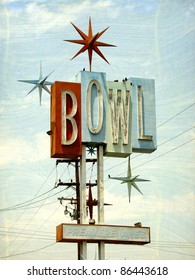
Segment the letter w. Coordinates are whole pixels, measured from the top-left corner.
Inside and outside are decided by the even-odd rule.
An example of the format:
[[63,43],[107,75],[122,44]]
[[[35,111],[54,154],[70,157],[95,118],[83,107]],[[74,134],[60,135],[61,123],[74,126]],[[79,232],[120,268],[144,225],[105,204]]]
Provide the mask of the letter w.
[[[123,91],[119,89],[117,89],[117,93],[113,93],[113,89],[109,89],[109,100],[111,112],[111,117],[112,133],[113,143],[116,144],[118,143],[119,135],[119,130],[121,130],[121,136],[123,143],[124,144],[128,144],[129,126],[129,120],[130,100],[130,90],[126,90],[126,97],[125,95],[125,91]],[[116,98],[113,97],[116,95]]]

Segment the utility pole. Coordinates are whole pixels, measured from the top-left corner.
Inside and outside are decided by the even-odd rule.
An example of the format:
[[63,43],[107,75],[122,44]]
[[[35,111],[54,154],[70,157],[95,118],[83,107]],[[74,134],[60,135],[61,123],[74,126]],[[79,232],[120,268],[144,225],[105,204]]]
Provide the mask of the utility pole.
[[[97,148],[97,176],[98,194],[98,202],[99,200],[98,207],[98,222],[99,224],[103,224],[104,222],[104,176],[103,169],[104,171],[103,162],[103,146],[101,145],[100,144]],[[98,245],[98,256],[99,260],[104,260],[105,258],[105,243],[103,242],[99,242]]]
[[[78,161],[75,161],[75,171],[76,187],[76,191],[77,207],[77,224],[80,224],[80,191],[79,174],[79,165]],[[81,260],[81,245],[79,241],[77,244],[78,258],[78,260]]]
[[[75,186],[76,196],[74,200],[76,206],[77,218],[77,224],[87,224],[87,203],[86,194],[87,186],[93,186],[97,185],[98,187],[97,191],[98,195],[98,223],[103,225],[104,221],[104,195],[103,172],[103,146],[97,146],[97,159],[86,159],[86,147],[87,146],[83,145],[82,150],[82,156],[78,159],[58,159],[55,164],[62,163],[75,163],[74,168],[75,166],[75,182],[59,182],[58,185],[63,185],[68,187]],[[89,162],[93,163],[97,162],[97,183],[86,182],[86,163]],[[78,260],[87,260],[87,242],[83,242],[78,241],[77,248]],[[98,245],[99,259],[101,260],[105,259],[105,246],[104,242],[99,242]],[[69,200],[62,197],[58,200]]]
[[[82,148],[82,155],[80,159],[80,224],[86,224],[86,147],[83,143]],[[87,258],[87,242],[82,241],[81,243],[80,241],[80,259],[82,260],[86,260]]]

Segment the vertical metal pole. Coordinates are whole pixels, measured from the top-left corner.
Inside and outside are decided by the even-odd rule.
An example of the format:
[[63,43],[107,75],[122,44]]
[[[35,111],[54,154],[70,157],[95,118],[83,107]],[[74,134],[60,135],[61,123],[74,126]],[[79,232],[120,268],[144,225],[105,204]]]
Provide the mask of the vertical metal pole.
[[[78,162],[76,159],[75,166],[75,171],[76,187],[76,191],[77,207],[77,224],[80,224],[80,191],[79,176],[79,167]],[[78,250],[78,260],[82,259],[81,258],[80,249],[80,243],[79,241],[77,246]]]
[[[104,222],[104,175],[103,168],[104,170],[103,163],[103,146],[101,145],[99,145],[97,149],[97,176],[98,194],[98,202],[99,200],[98,207],[98,222],[99,224],[103,224]],[[99,260],[104,260],[105,258],[105,243],[103,242],[99,242],[98,245],[98,254]]]
[[[86,183],[86,146],[84,145],[82,145],[82,155],[80,159],[80,224],[85,224],[86,222]],[[80,259],[84,260],[87,259],[87,242],[81,242],[80,245]]]

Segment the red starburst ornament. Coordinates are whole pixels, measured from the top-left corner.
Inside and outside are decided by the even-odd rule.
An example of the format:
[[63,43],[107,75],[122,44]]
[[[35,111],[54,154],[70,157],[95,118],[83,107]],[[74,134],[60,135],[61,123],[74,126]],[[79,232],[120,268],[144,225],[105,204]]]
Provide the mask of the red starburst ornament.
[[117,46],[98,41],[98,40],[100,37],[109,27],[108,27],[102,31],[97,33],[98,34],[93,35],[92,29],[91,18],[89,18],[88,33],[88,35],[87,35],[83,32],[71,22],[71,23],[73,26],[75,28],[82,38],[83,39],[77,40],[63,40],[69,42],[83,45],[83,46],[78,52],[71,60],[73,59],[80,54],[88,50],[88,54],[90,70],[91,72],[92,66],[92,54],[94,50],[102,59],[104,59],[109,65],[109,63],[105,57],[99,49],[99,47],[115,47]]

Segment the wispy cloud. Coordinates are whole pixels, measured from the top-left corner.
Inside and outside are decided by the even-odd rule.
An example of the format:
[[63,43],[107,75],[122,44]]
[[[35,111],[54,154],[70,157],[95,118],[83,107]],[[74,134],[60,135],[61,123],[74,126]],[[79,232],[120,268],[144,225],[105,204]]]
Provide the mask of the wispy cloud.
[[0,141],[1,152],[0,163],[0,167],[4,167],[9,164],[14,162],[14,164],[26,164],[32,162],[34,163],[44,159],[48,159],[49,157],[49,140],[48,136],[44,133],[38,133],[33,136],[31,140],[25,138],[21,136],[17,136],[12,138],[2,139]]
[[[127,195],[126,197],[121,195],[119,199],[113,189],[113,193],[110,192],[106,194],[107,200],[106,202],[114,204],[112,206],[106,207],[106,220],[111,222],[115,222],[118,217],[117,223],[129,220],[134,220],[139,219],[144,220],[148,220],[150,216],[155,220],[162,215],[169,216],[171,221],[171,215],[182,217],[190,218],[192,214],[195,210],[194,202],[195,198],[195,194],[191,191],[187,192],[183,194],[174,195],[168,199],[164,196],[154,195],[151,194],[146,197],[138,195],[134,195],[130,204],[129,204]],[[127,190],[125,188],[124,192]]]
[[[77,18],[84,12],[89,11],[89,16],[92,11],[100,11],[101,8],[107,8],[113,6],[113,2],[108,0],[109,1],[96,1],[87,0],[83,1],[75,1],[67,1],[67,3],[63,1],[55,1],[55,3],[50,2],[50,3],[41,2],[29,1],[25,2],[17,1],[11,1],[6,5],[0,5],[3,13],[3,28],[1,28],[1,36],[5,38],[9,29],[11,33],[10,35],[23,37],[24,36],[32,36],[32,31],[34,35],[38,34],[40,35],[46,32],[58,30]],[[31,34],[27,31],[31,28]]]

